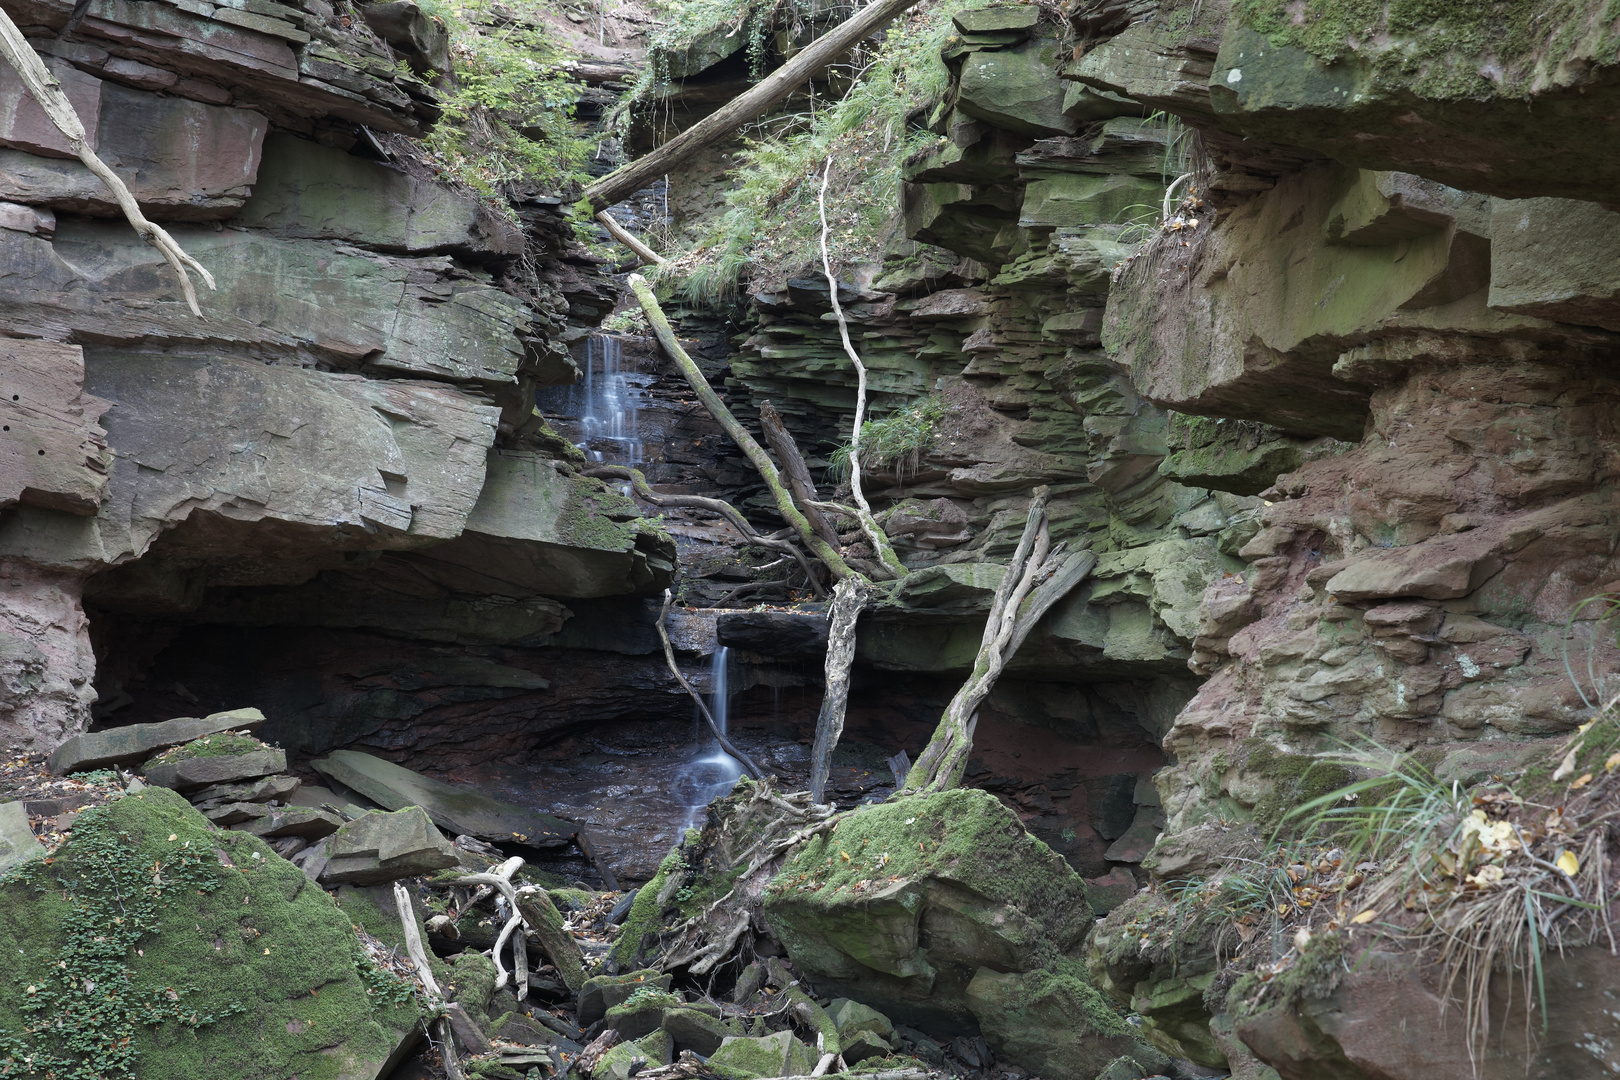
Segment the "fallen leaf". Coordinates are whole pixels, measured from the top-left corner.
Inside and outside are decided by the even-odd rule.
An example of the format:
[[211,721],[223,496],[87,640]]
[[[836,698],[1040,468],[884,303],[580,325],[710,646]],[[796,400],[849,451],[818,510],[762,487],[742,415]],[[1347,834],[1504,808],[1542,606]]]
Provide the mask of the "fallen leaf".
[[1363,925],[1369,922],[1376,917],[1378,913],[1376,909],[1370,908],[1364,910],[1353,917],[1348,921],[1352,924],[1357,925]]
[[1581,776],[1571,783],[1571,790],[1578,790],[1591,782],[1594,774],[1586,773]]
[[1561,763],[1555,771],[1552,777],[1553,781],[1560,781],[1573,772],[1576,759],[1576,749],[1571,749],[1566,755]]
[[1620,751],[1610,755],[1608,759],[1604,762],[1604,767],[1607,772],[1612,772],[1618,767],[1620,767]]
[[1580,865],[1578,858],[1573,852],[1566,850],[1559,855],[1555,862],[1558,869],[1566,875],[1572,877],[1579,871]]

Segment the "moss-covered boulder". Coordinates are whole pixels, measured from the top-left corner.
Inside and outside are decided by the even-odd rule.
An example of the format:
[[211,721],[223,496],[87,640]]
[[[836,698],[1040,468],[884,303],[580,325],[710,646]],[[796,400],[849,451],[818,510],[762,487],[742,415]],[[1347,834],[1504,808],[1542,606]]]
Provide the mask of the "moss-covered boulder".
[[157,786],[182,790],[252,779],[282,772],[286,769],[286,753],[244,733],[226,732],[207,736],[168,750],[149,760],[143,770],[147,782]]
[[163,788],[150,788],[81,814],[70,837],[49,862],[37,861],[0,881],[0,953],[10,957],[0,999],[0,1069],[29,1058],[33,1074],[140,1077],[144,1080],[338,1080],[377,1077],[419,1020],[411,987],[371,963],[350,922],[329,897],[255,836],[213,828],[184,798]]
[[794,964],[820,991],[854,998],[917,1026],[950,1029],[972,1021],[968,985],[982,967],[999,972],[1027,972],[1047,967],[1083,940],[1093,918],[1084,883],[1063,859],[1025,831],[1016,816],[988,792],[960,789],[868,807],[843,819],[833,830],[806,843],[766,890],[765,919],[789,951]]
[[755,1080],[760,1077],[807,1076],[817,1064],[817,1055],[811,1047],[799,1041],[788,1031],[781,1031],[765,1037],[728,1037],[710,1059],[709,1066],[711,1070],[732,1080]]
[[602,975],[587,979],[579,995],[577,1018],[581,1027],[588,1027],[603,1019],[609,1010],[622,1004],[638,991],[649,989],[668,992],[672,982],[672,976],[652,969],[644,969],[621,975]]
[[1124,1055],[1142,1066],[1142,1075],[1159,1071],[1168,1064],[1167,1056],[1144,1043],[1085,976],[1082,966],[1076,961],[1061,958],[1052,969],[1020,973],[1001,973],[982,967],[968,986],[968,995],[985,1039],[998,1055],[1048,1077],[1091,1077]]

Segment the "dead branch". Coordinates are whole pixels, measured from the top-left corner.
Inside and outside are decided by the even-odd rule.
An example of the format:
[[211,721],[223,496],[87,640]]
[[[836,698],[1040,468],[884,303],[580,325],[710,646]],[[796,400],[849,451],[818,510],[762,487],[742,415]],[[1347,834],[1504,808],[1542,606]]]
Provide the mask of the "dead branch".
[[706,704],[684,676],[676,662],[672,645],[665,624],[673,599],[672,592],[666,588],[657,626],[669,668],[680,684],[693,699],[711,732],[724,750],[743,765],[751,777],[757,780],[763,780],[765,774],[753,760],[730,742],[725,733],[720,730]]
[[817,721],[811,761],[810,792],[812,802],[823,803],[826,782],[830,771],[831,757],[844,727],[852,664],[855,652],[857,619],[871,597],[870,591],[860,580],[851,578],[839,582],[835,589],[829,617],[830,625],[825,667],[825,690]]
[[583,193],[597,212],[641,190],[698,152],[730,135],[734,130],[788,96],[809,77],[910,7],[916,0],[878,0],[809,45],[764,80],[651,153],[590,184]]
[[211,291],[216,287],[212,275],[180,247],[167,231],[147,219],[124,182],[91,148],[82,122],[60,85],[24,37],[8,13],[0,9],[0,54],[16,71],[52,123],[65,137],[81,162],[109,188],[129,222],[140,236],[159,251],[174,269],[179,277],[186,303],[194,315],[201,316],[196,294],[187,272],[188,267],[196,271]]
[[[443,995],[435,980],[417,928],[414,909],[408,890],[402,882],[394,881],[393,891],[397,909],[400,915],[407,954],[411,960],[419,978],[430,998],[430,1005],[437,1006],[442,1003]],[[438,1031],[440,1050],[447,1076],[452,1080],[465,1080],[455,1048],[453,1034],[448,1019],[442,1016],[433,1023]]]
[[644,263],[652,265],[665,265],[667,260],[653,251],[605,212],[595,214],[595,220],[605,228],[613,238],[628,248]]
[[832,271],[828,243],[829,225],[826,213],[826,195],[832,161],[830,155],[825,165],[818,200],[821,225],[820,244],[823,268],[828,285],[830,302],[839,326],[841,342],[857,373],[857,396],[849,454],[850,484],[861,529],[887,572],[895,578],[904,578],[908,571],[896,555],[886,534],[876,522],[863,492],[860,458],[860,443],[867,397],[866,367],[852,344],[847,321],[838,297],[838,283]]
[[771,403],[767,401],[761,404],[760,415],[762,432],[781,464],[793,496],[815,532],[835,548],[839,542],[837,531],[825,520],[817,506],[818,494],[807,465],[792,436]]
[[627,280],[642,307],[661,345],[674,361],[700,401],[755,466],[771,491],[783,519],[797,531],[801,539],[839,580],[856,574],[835,548],[815,534],[808,521],[795,503],[766,452],[723,403],[711,387],[696,364],[680,345],[648,282],[641,275],[632,273]]

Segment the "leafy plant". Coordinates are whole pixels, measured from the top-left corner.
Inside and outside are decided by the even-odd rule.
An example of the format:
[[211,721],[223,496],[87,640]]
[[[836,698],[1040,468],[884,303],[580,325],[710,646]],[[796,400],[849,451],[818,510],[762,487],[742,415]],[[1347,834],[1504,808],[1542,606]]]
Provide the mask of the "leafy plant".
[[[863,425],[861,441],[861,460],[863,468],[894,469],[902,474],[919,466],[921,456],[933,442],[938,423],[945,416],[945,406],[938,398],[930,397],[905,407],[883,419]],[[848,477],[851,446],[847,443],[832,453],[828,472],[837,480],[841,481]]]
[[440,85],[443,117],[420,142],[428,160],[442,175],[475,191],[504,212],[510,212],[504,196],[507,185],[522,183],[554,188],[586,179],[583,167],[594,141],[576,130],[573,106],[583,88],[562,69],[563,53],[540,20],[537,0],[497,3],[493,0],[423,0],[423,9],[448,29],[455,72]]

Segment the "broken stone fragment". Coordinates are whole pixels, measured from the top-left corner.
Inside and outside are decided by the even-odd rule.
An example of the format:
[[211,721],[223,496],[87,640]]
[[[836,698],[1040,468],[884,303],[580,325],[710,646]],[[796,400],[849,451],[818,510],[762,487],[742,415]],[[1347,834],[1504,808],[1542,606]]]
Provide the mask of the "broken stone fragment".
[[322,810],[298,807],[270,808],[267,812],[240,825],[238,829],[265,838],[296,836],[313,840],[333,834],[344,824],[343,820],[334,814]]
[[213,785],[188,796],[194,805],[201,807],[206,803],[232,802],[259,803],[274,801],[284,802],[298,789],[300,782],[296,777],[284,775],[273,775],[251,783]]
[[273,747],[234,753],[205,753],[147,765],[143,772],[148,784],[179,790],[251,779],[283,771],[286,767],[286,752]]
[[31,860],[44,857],[47,851],[33,833],[25,807],[21,801],[0,803],[0,874],[4,874]]
[[423,808],[411,806],[395,812],[371,811],[339,828],[325,843],[325,867],[317,873],[321,885],[373,884],[429,873],[457,864],[454,846],[434,827]]
[[587,979],[580,993],[577,1015],[578,1022],[582,1028],[588,1028],[603,1019],[609,1009],[621,1004],[638,990],[649,987],[668,992],[672,982],[672,975],[660,973],[652,968],[621,975],[602,975]]
[[265,718],[257,708],[245,708],[212,714],[203,718],[178,718],[158,723],[133,725],[74,736],[55,750],[47,760],[47,768],[57,774],[136,764],[156,752],[229,730],[248,730],[263,724]]
[[710,1056],[720,1047],[726,1038],[745,1035],[746,1031],[740,1021],[726,1020],[696,1008],[671,1008],[664,1011],[661,1028],[672,1037],[677,1048],[690,1050],[705,1057]]
[[455,834],[466,834],[486,839],[543,848],[566,845],[578,829],[560,819],[485,796],[469,786],[450,784],[428,778],[398,765],[359,751],[339,750],[311,763],[315,769],[389,810],[416,805],[426,811],[435,824]]
[[808,1075],[817,1063],[817,1055],[812,1048],[794,1038],[790,1031],[780,1031],[765,1037],[728,1037],[710,1059],[711,1066],[741,1080],[753,1078]]

